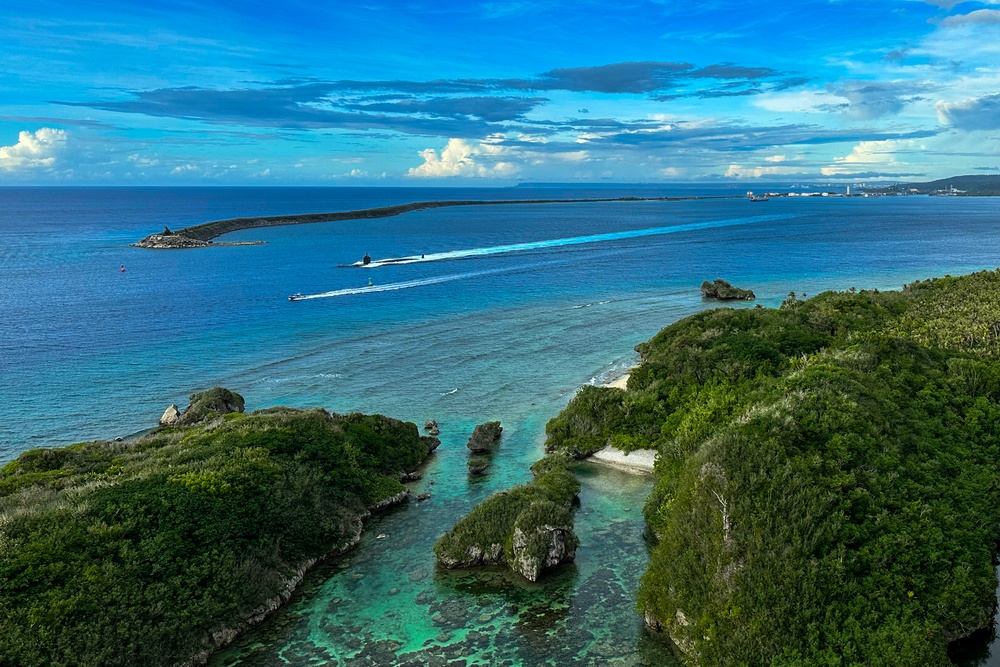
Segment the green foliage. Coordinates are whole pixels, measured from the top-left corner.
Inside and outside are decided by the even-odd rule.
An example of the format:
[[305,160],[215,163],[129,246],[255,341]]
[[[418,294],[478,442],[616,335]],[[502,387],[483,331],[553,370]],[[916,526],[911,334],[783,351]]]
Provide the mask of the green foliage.
[[643,359],[623,393],[585,388],[549,426],[547,448],[575,456],[598,443],[648,441],[648,431],[630,424],[658,424],[656,482],[644,514],[658,540],[639,590],[639,611],[665,628],[688,652],[688,661],[700,665],[832,665],[947,665],[946,643],[989,623],[997,582],[993,567],[1000,529],[1000,293],[1000,272],[913,283],[900,292],[825,293],[808,300],[790,299],[779,309],[713,310],[682,320],[637,347]]
[[210,429],[199,426],[162,429],[135,443],[87,443],[66,448],[26,452],[0,472],[0,667],[60,666],[178,665],[205,647],[209,631],[233,624],[283,590],[288,576],[306,560],[321,556],[352,539],[367,506],[403,491],[397,475],[421,462],[431,447],[430,441],[419,437],[415,426],[380,416],[332,415],[320,410],[275,409],[246,415],[237,413]]
[[245,406],[245,402],[242,396],[223,387],[216,387],[206,391],[192,394],[189,398],[189,405],[184,411],[179,421],[180,425],[190,425],[202,422],[219,416],[237,412],[242,414]]
[[[570,459],[557,456],[544,458],[532,466],[536,478],[529,483],[496,493],[477,505],[470,513],[461,519],[435,543],[434,550],[439,562],[449,567],[465,567],[477,565],[512,563],[514,558],[512,547],[515,528],[520,527],[533,535],[537,527],[548,525],[573,527],[570,509],[580,489],[579,483],[567,467]],[[570,540],[575,549],[575,536],[571,534]]]

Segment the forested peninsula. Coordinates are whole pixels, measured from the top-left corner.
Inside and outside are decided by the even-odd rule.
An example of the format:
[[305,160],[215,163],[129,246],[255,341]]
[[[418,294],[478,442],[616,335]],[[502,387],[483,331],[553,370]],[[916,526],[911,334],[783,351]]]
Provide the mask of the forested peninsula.
[[[172,231],[166,228],[162,233],[152,234],[132,245],[138,247],[152,249],[182,249],[212,246],[212,240],[223,234],[246,229],[287,225],[390,217],[414,211],[446,207],[469,206],[528,205],[570,203],[594,203],[652,201],[678,201],[694,199],[709,199],[721,197],[630,197],[606,198],[481,200],[453,200],[414,202],[405,204],[349,211],[320,213],[234,218],[209,222]],[[243,245],[254,242],[240,242],[235,245]]]
[[286,601],[307,570],[320,559],[356,545],[370,512],[404,501],[408,490],[399,480],[422,463],[439,440],[419,435],[416,425],[377,415],[338,415],[319,409],[270,408],[243,415],[243,397],[221,388],[195,395],[176,426],[163,427],[133,442],[87,442],[63,448],[29,450],[0,470],[0,667],[103,667],[196,665]]
[[609,444],[624,450],[656,449],[655,488],[643,511],[656,544],[638,593],[638,610],[650,627],[667,632],[692,666],[949,666],[949,643],[991,623],[997,584],[995,570],[1000,519],[1000,271],[914,282],[897,291],[828,292],[804,301],[792,296],[779,308],[709,310],[677,322],[636,348],[642,357],[625,389],[585,387],[547,427],[547,450],[580,458]]

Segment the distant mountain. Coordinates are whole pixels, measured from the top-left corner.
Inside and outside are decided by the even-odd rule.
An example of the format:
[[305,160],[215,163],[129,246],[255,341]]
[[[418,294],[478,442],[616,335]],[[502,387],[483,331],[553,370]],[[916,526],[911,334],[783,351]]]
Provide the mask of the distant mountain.
[[898,186],[899,189],[914,189],[921,193],[932,194],[944,191],[949,193],[954,189],[958,195],[975,196],[1000,196],[1000,175],[961,175],[923,183],[914,183]]

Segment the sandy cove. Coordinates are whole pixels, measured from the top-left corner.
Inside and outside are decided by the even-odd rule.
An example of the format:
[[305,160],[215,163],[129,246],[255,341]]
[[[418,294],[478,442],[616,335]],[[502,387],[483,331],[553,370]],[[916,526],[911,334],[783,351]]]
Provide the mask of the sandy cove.
[[[609,445],[589,456],[587,460],[619,468],[630,472],[641,473],[649,473],[653,472],[656,454],[656,450],[637,450],[630,453],[623,452]],[[627,373],[621,377],[605,384],[604,386],[625,390],[630,375]]]

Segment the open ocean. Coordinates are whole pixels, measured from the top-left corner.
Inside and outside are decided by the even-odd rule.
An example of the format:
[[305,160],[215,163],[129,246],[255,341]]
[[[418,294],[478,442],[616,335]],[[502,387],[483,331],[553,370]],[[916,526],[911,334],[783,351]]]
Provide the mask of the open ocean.
[[[433,497],[374,519],[360,547],[313,575],[290,605],[234,648],[213,658],[212,665],[352,665],[453,660],[477,664],[674,664],[667,645],[644,632],[632,596],[646,562],[641,509],[651,479],[580,465],[579,561],[533,586],[496,572],[437,573],[430,548],[437,536],[487,494],[529,479],[528,465],[541,456],[545,425],[582,384],[613,379],[637,360],[632,347],[673,321],[709,306],[698,292],[701,280],[722,277],[755,291],[761,304],[775,306],[792,291],[811,295],[829,289],[895,289],[914,279],[993,268],[1000,264],[1000,198],[789,198],[754,204],[742,199],[441,208],[388,218],[245,230],[219,240],[265,240],[265,245],[154,252],[128,246],[150,233],[220,218],[344,210],[439,199],[563,198],[713,194],[678,188],[515,188],[505,189],[337,188],[0,188],[0,464],[26,449],[125,436],[152,426],[170,402],[184,407],[189,393],[222,384],[244,395],[249,410],[278,404],[381,413],[416,422],[437,419],[443,443],[415,488]],[[474,423],[501,419],[505,434],[492,473],[482,481],[467,481],[465,442]],[[368,252],[373,259],[426,254],[431,261],[367,269],[343,268]],[[287,295],[330,293],[328,297],[290,303]]]

